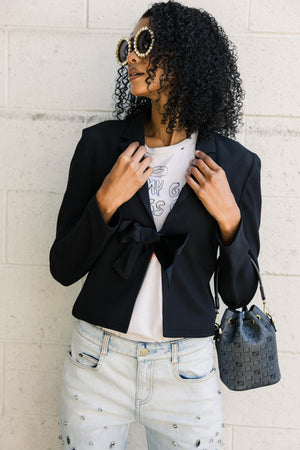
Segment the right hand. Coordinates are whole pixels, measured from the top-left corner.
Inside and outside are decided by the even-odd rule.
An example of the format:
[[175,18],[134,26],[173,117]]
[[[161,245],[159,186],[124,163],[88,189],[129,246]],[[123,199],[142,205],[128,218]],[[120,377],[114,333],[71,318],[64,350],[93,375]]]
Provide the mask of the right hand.
[[97,193],[97,199],[104,218],[109,219],[121,204],[123,204],[133,196],[147,180],[153,172],[153,170],[149,165],[152,160],[151,156],[144,157],[147,150],[145,146],[139,146],[139,142],[132,142],[118,158],[111,170],[105,178]]

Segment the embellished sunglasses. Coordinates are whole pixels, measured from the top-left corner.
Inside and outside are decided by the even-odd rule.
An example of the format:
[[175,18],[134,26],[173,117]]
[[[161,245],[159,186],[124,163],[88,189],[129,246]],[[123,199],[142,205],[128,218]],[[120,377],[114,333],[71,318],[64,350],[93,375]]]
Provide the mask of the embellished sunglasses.
[[146,26],[139,29],[134,38],[125,36],[120,39],[117,45],[116,52],[116,58],[118,63],[122,66],[127,64],[127,58],[128,54],[134,50],[137,56],[144,57],[148,55],[151,51],[153,47],[154,41],[154,32],[148,27]]

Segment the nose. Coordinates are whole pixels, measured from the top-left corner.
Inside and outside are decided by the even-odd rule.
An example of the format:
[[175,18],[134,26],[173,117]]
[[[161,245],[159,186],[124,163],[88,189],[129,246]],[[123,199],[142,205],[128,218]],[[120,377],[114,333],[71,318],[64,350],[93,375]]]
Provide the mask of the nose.
[[133,49],[127,56],[127,63],[129,64],[134,62],[138,62],[141,61],[141,58],[137,56],[137,55]]

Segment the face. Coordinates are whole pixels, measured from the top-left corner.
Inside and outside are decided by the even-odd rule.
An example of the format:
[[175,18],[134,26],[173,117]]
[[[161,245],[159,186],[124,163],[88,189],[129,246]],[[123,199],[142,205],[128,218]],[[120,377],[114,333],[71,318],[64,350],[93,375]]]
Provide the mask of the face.
[[[129,76],[130,85],[132,95],[137,96],[147,97],[153,100],[157,98],[158,96],[157,92],[160,87],[160,82],[159,77],[163,74],[163,70],[158,67],[154,80],[149,80],[150,84],[147,90],[147,84],[145,81],[148,76],[145,70],[150,68],[149,61],[149,55],[143,57],[139,57],[134,50],[127,55],[127,71],[133,70],[135,72],[141,73],[143,74],[135,77]],[[141,27],[149,26],[149,18],[144,18],[139,20],[132,33],[133,38]],[[155,37],[155,31],[154,34]]]

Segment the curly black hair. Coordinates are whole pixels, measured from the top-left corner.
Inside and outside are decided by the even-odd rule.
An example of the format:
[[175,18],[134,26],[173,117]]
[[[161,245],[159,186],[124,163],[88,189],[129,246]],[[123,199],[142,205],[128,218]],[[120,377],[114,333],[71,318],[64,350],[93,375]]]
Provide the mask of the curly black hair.
[[[160,78],[161,86],[158,93],[162,90],[166,81],[170,83],[171,88],[168,94],[168,99],[164,106],[165,111],[162,118],[162,123],[168,123],[166,132],[172,134],[177,120],[177,126],[184,129],[188,138],[196,129],[200,138],[208,138],[212,131],[234,138],[242,119],[242,110],[244,95],[241,78],[237,68],[237,60],[236,47],[228,38],[225,32],[213,16],[204,10],[185,6],[178,2],[171,0],[166,2],[156,2],[145,12],[141,18],[149,18],[149,27],[155,32],[155,42],[149,57],[150,68],[147,72],[146,82],[148,86],[155,75],[158,66],[162,68],[164,72]],[[130,119],[146,108],[151,108],[151,100],[147,97],[136,97],[131,94],[126,66],[121,66],[118,70],[114,94],[115,109],[112,114],[118,119]]]

